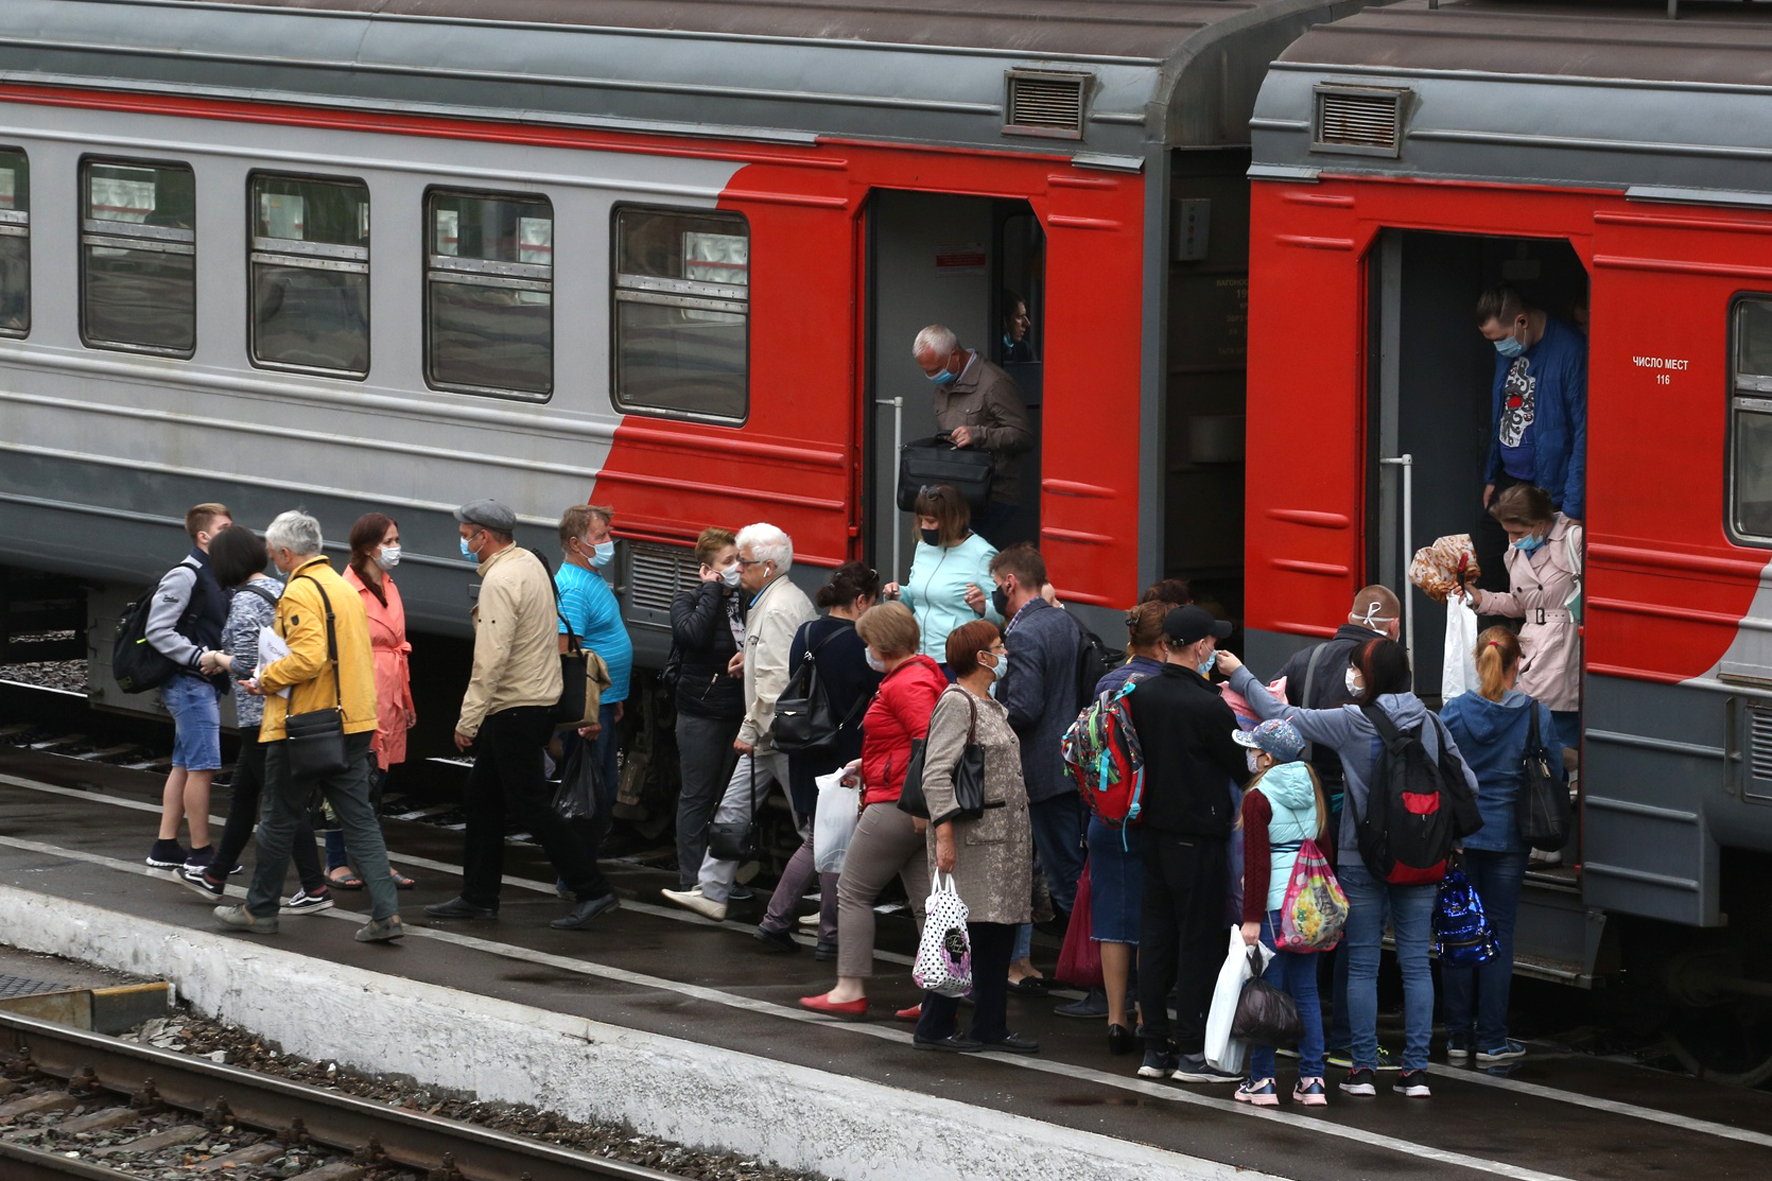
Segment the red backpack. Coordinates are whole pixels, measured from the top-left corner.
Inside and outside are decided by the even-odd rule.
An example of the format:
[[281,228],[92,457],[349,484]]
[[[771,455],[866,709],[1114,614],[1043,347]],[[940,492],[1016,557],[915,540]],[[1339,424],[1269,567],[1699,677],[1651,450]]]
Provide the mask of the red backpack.
[[1102,694],[1082,710],[1064,736],[1061,747],[1065,773],[1076,784],[1087,806],[1105,825],[1123,827],[1141,823],[1144,762],[1140,743],[1126,701],[1142,678],[1133,677],[1116,691]]

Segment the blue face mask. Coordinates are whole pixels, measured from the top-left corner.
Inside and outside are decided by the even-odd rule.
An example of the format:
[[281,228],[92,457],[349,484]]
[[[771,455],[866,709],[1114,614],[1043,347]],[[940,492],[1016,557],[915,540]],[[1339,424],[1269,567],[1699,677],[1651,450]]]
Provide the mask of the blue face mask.
[[1516,339],[1512,335],[1493,342],[1496,351],[1503,357],[1512,358],[1520,356],[1524,351],[1524,346]]
[[593,568],[599,568],[608,565],[615,553],[615,545],[613,541],[606,541],[592,546],[593,553],[590,564]]
[[945,369],[933,375],[926,375],[929,381],[939,386],[945,386],[950,384],[955,381],[958,375],[950,370]]
[[466,558],[477,561],[476,557],[469,547],[469,539],[465,537],[460,538],[460,548],[462,555]]
[[1535,536],[1528,536],[1517,540],[1512,543],[1514,547],[1527,554],[1535,552],[1545,544],[1546,538]]
[[1208,657],[1197,666],[1197,670],[1202,677],[1209,677],[1216,663],[1216,653],[1206,656]]

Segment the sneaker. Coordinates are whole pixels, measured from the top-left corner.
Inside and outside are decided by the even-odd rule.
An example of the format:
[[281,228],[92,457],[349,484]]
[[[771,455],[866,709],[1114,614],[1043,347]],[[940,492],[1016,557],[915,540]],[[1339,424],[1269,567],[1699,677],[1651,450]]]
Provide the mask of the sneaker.
[[[1329,1065],[1349,1069],[1353,1069],[1352,1053],[1351,1049],[1344,1047],[1331,1050],[1325,1059]],[[1374,1069],[1381,1072],[1393,1072],[1400,1069],[1399,1064],[1387,1050],[1380,1046],[1377,1052],[1377,1061]]]
[[1172,1043],[1147,1040],[1143,1062],[1136,1072],[1138,1077],[1150,1079],[1161,1079],[1169,1077],[1177,1067],[1178,1055]]
[[150,853],[145,859],[145,863],[150,867],[166,869],[179,869],[185,867],[187,860],[187,853],[176,839],[156,839]]
[[1402,1071],[1393,1086],[1394,1092],[1410,1097],[1431,1097],[1431,1091],[1427,1079],[1427,1071],[1423,1069]]
[[1306,1078],[1300,1077],[1297,1082],[1291,1096],[1293,1103],[1305,1106],[1327,1106],[1326,1085],[1322,1078]]
[[797,953],[801,948],[788,930],[774,931],[760,925],[753,932],[753,936],[764,950],[774,953]]
[[1274,1051],[1278,1056],[1290,1058],[1299,1058],[1300,1054],[1299,1049],[1292,1047],[1279,1047]]
[[294,915],[318,912],[332,908],[334,904],[329,891],[324,891],[318,894],[310,894],[304,889],[298,889],[298,893],[279,905],[279,915]]
[[377,920],[373,919],[359,928],[353,936],[356,941],[369,943],[376,942],[389,942],[403,938],[405,933],[402,921],[397,914],[384,919]]
[[226,925],[256,934],[275,934],[278,930],[278,919],[274,916],[261,917],[253,915],[242,905],[216,907],[213,912],[214,916]]
[[[189,851],[183,864],[184,870],[200,870],[212,868],[214,857],[214,848],[211,844],[200,849],[194,848]],[[228,870],[224,877],[242,872],[244,868],[243,864],[236,864]]]
[[209,880],[206,870],[200,868],[194,871],[182,867],[177,874],[178,882],[208,898],[220,900],[225,894],[224,882]]
[[1499,1046],[1476,1051],[1476,1060],[1479,1065],[1487,1065],[1516,1060],[1525,1056],[1527,1050],[1521,1043],[1505,1039]]
[[811,914],[800,916],[796,921],[798,926],[805,928],[815,928],[819,925],[821,916],[816,912]]
[[1372,1069],[1356,1069],[1351,1071],[1340,1084],[1340,1088],[1345,1094],[1360,1096],[1376,1096],[1375,1073]]
[[1229,1083],[1242,1081],[1239,1074],[1221,1070],[1209,1063],[1203,1053],[1180,1054],[1170,1077],[1177,1081],[1203,1083]]
[[724,922],[728,910],[727,903],[715,901],[706,897],[699,886],[691,891],[677,891],[666,889],[661,891],[662,896],[669,901],[683,908],[716,922]]
[[1472,1052],[1471,1039],[1469,1035],[1453,1035],[1448,1040],[1446,1055],[1449,1063],[1464,1063],[1470,1059]]
[[1236,1101],[1251,1104],[1255,1106],[1277,1106],[1279,1101],[1275,1080],[1271,1078],[1257,1080],[1253,1078],[1240,1084],[1232,1096]]

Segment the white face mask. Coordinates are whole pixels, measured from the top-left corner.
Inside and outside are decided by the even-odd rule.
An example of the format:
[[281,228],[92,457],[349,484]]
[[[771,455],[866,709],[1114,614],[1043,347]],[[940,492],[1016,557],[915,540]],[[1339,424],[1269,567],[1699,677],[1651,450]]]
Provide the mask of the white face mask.
[[1258,773],[1260,769],[1258,752],[1252,749],[1246,749],[1246,761],[1248,769],[1251,773]]
[[1345,671],[1344,684],[1349,694],[1357,696],[1363,692],[1364,686],[1356,669],[1350,665]]
[[380,546],[377,555],[377,563],[383,570],[390,570],[398,566],[401,554],[401,549],[398,545]]
[[996,664],[992,667],[993,681],[1000,681],[1006,673],[1009,665],[1009,657],[1007,653],[995,654]]
[[600,568],[608,565],[613,558],[615,551],[615,543],[611,541],[605,541],[591,546],[592,555],[590,559],[590,565],[594,568]]
[[741,572],[740,567],[735,563],[719,572],[721,581],[726,587],[736,589],[740,586]]
[[883,673],[887,670],[885,663],[877,657],[871,648],[865,650],[865,659],[867,664],[870,669],[877,673]]

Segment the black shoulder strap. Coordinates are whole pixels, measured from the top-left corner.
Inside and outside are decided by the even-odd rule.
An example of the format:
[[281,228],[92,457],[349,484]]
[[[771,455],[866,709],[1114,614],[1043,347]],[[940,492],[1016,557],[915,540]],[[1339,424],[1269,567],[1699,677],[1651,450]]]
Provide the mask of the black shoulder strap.
[[1541,739],[1538,718],[1538,710],[1539,706],[1537,700],[1532,700],[1527,707],[1529,718],[1529,726],[1526,749],[1528,757],[1535,755],[1541,750]]
[[580,638],[564,615],[562,610],[559,589],[551,567],[544,555],[533,547],[523,547],[540,562],[547,576],[556,606],[556,613],[568,636],[568,653],[575,655],[580,651],[581,644]]
[[1307,671],[1302,695],[1297,702],[1301,708],[1310,709],[1317,708],[1313,698],[1314,682],[1319,665],[1328,647],[1328,642],[1324,642],[1315,648],[1307,662]]
[[260,585],[256,581],[249,581],[241,588],[255,594],[275,608],[278,598]]
[[1381,707],[1375,704],[1361,704],[1359,709],[1377,731],[1382,741],[1389,747],[1395,744],[1401,737],[1400,731]]
[[325,608],[328,651],[328,657],[334,673],[335,681],[335,698],[337,706],[342,713],[342,687],[338,663],[334,615],[329,598],[320,582],[306,573],[297,576],[312,582],[321,595]]

